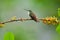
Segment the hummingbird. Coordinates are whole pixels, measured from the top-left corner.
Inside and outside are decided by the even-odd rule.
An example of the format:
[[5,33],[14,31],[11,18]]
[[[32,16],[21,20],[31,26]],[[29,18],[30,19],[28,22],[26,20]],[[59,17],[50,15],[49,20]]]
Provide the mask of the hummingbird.
[[40,22],[39,21],[37,17],[34,13],[33,11],[32,13],[32,10],[23,9],[29,12],[28,15],[29,13],[30,18],[36,22]]

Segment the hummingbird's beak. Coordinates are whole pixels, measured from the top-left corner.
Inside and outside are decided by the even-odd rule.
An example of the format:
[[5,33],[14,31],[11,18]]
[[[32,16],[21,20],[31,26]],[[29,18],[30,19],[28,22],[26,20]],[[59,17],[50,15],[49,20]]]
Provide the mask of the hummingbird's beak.
[[30,11],[26,9],[25,9],[23,10]]

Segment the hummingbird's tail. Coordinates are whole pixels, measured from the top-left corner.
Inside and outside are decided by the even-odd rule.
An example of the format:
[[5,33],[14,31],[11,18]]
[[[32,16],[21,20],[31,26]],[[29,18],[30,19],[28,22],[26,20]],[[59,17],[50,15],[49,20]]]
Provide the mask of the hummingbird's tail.
[[40,21],[37,17],[35,21],[37,22],[41,22]]
[[38,18],[36,22],[40,22],[40,20]]

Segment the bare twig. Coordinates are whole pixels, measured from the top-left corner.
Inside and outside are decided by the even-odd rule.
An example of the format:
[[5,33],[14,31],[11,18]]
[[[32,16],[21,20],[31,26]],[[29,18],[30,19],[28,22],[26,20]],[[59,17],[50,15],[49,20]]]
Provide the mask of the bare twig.
[[[47,24],[45,23],[50,24],[56,24],[60,23],[57,19],[58,18],[51,17],[53,18],[49,17],[47,18],[36,18],[38,19],[44,23]],[[17,18],[19,19],[9,20],[4,22],[0,22],[0,24],[11,23],[9,22],[21,21],[22,22],[23,21],[34,20],[30,18]]]
[[[21,18],[19,19],[13,20],[9,20],[4,22],[0,22],[1,23],[3,24],[12,22],[19,21],[24,21],[33,20],[31,19],[25,18]],[[41,19],[40,17],[39,20],[43,20],[43,18]]]

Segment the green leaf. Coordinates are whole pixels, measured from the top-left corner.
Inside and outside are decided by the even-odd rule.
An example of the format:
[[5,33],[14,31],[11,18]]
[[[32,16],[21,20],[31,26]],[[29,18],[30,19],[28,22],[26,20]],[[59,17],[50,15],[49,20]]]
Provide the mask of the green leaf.
[[60,35],[60,24],[59,24],[56,29],[56,30]]
[[10,32],[7,32],[4,36],[4,40],[14,40],[14,34]]
[[58,16],[60,16],[60,8],[58,8]]

